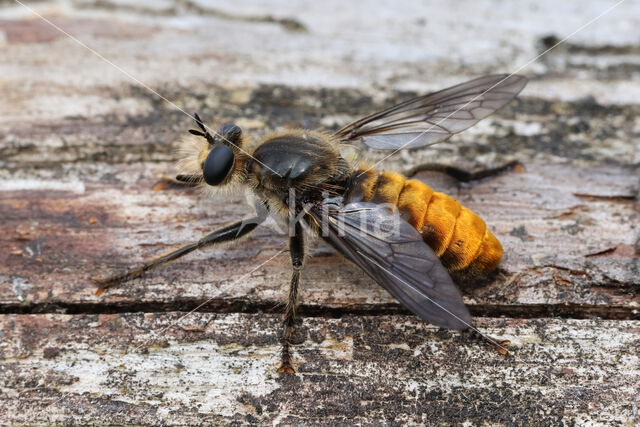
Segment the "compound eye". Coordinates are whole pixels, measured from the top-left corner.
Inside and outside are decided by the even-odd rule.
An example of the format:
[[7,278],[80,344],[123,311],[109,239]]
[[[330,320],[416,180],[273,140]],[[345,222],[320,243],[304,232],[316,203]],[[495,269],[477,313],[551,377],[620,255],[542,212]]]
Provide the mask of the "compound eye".
[[224,124],[220,130],[220,134],[230,141],[234,144],[240,143],[239,142],[242,132],[240,127],[234,124]]
[[225,145],[218,145],[211,150],[206,159],[203,165],[203,176],[205,181],[208,185],[215,186],[223,182],[232,168],[234,161],[234,156],[231,148]]

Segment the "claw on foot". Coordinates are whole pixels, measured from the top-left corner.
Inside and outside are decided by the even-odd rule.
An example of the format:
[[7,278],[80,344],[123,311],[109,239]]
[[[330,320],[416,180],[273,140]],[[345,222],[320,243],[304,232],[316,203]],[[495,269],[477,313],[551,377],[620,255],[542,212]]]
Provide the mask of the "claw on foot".
[[95,296],[101,296],[105,291],[108,287],[108,283],[103,279],[102,279],[95,277],[91,277],[90,279],[94,284],[98,286],[94,293]]
[[106,289],[120,284],[126,281],[140,277],[145,271],[144,267],[134,269],[122,274],[118,274],[107,278],[102,278],[92,277],[90,281],[94,282],[99,288],[95,291],[95,295],[98,296],[102,295]]
[[506,347],[507,347],[510,345],[510,341],[508,340],[504,340],[499,342],[499,345],[496,345],[496,348],[499,354],[503,355],[507,355],[510,353],[509,352]]
[[512,165],[511,166],[513,171],[517,173],[522,173],[526,172],[526,169],[522,163],[518,161],[514,161]]
[[295,374],[295,369],[288,363],[284,363],[278,368],[277,373]]

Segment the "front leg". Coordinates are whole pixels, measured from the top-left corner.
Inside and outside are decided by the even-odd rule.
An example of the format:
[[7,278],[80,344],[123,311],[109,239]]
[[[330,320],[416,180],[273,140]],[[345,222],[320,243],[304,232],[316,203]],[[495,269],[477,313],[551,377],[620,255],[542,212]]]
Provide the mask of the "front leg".
[[288,300],[285,308],[282,341],[281,365],[277,372],[280,373],[296,373],[291,363],[290,342],[293,331],[298,292],[299,280],[304,260],[304,239],[302,227],[300,222],[296,222],[294,230],[294,235],[290,237],[290,253],[293,269],[289,292]]

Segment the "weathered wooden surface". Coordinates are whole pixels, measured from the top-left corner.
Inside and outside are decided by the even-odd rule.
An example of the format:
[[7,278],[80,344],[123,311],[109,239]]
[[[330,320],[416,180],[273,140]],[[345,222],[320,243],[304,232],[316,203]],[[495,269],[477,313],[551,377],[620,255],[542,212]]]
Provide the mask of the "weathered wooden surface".
[[[533,78],[522,97],[498,114],[435,149],[393,156],[382,166],[402,171],[427,160],[475,168],[519,158],[527,169],[463,187],[438,174],[420,177],[479,212],[500,238],[507,254],[500,276],[492,283],[464,295],[482,331],[511,340],[516,351],[507,359],[466,334],[439,331],[410,317],[386,293],[321,243],[314,244],[303,278],[301,329],[297,333],[296,376],[277,377],[277,304],[285,295],[290,272],[285,237],[269,222],[241,244],[199,252],[97,298],[88,278],[125,267],[193,239],[248,212],[243,193],[206,201],[194,190],[169,185],[178,139],[192,124],[175,106],[221,122],[235,121],[256,138],[284,125],[336,128],[347,121],[426,90],[437,89],[481,74],[514,70],[614,4],[595,0],[565,5],[550,1],[511,6],[498,2],[469,2],[450,10],[441,5],[332,4],[325,2],[277,8],[250,2],[240,6],[211,1],[115,3],[85,1],[27,3],[139,80],[132,80],[18,5],[7,2],[0,10],[0,228],[0,418],[12,423],[85,422],[141,423],[280,422],[286,423],[387,422],[555,424],[577,422],[636,424],[638,420],[640,329],[639,128],[639,3],[627,2],[521,72]],[[162,100],[141,85],[142,81],[167,99]],[[205,302],[198,313],[180,317]]]
[[278,316],[259,314],[226,314],[196,313],[181,321],[182,313],[106,315],[13,315],[2,318],[3,390],[1,416],[6,422],[82,422],[154,424],[163,419],[182,424],[199,424],[235,422],[296,424],[309,421],[323,425],[362,423],[480,423],[545,424],[593,422],[607,424],[633,424],[640,370],[638,321],[480,319],[478,326],[495,335],[513,337],[514,354],[506,359],[483,342],[473,341],[470,337],[433,328],[411,316],[346,316],[340,319],[306,318],[297,333],[297,358],[304,361],[297,375],[283,376],[274,372],[278,365]]
[[[6,192],[0,206],[3,217],[1,256],[7,261],[0,271],[9,285],[0,289],[0,297],[7,310],[52,310],[57,306],[77,311],[101,305],[105,311],[166,307],[187,309],[209,299],[208,309],[232,309],[239,304],[265,308],[285,299],[290,268],[286,253],[252,273],[253,268],[287,248],[287,238],[272,221],[240,244],[208,249],[149,273],[145,278],[109,291],[108,295],[96,298],[87,287],[89,276],[105,276],[190,241],[234,219],[247,216],[247,203],[242,197],[232,196],[213,201],[201,200],[196,192],[179,186],[164,188],[159,176],[171,166],[163,164],[102,165],[96,181],[59,179],[64,182],[36,178],[43,172],[35,172],[31,178],[35,186],[50,187],[48,191]],[[571,317],[601,316],[622,319],[638,319],[639,296],[636,290],[639,264],[633,246],[638,227],[633,197],[638,176],[623,167],[544,166],[531,164],[526,173],[507,174],[466,189],[444,184],[442,188],[485,217],[505,246],[507,255],[502,267],[505,274],[489,285],[469,292],[468,301],[477,314],[531,316],[561,314]],[[373,311],[381,304],[396,305],[388,294],[322,243],[316,243],[304,274],[303,306],[358,309]],[[594,185],[586,190],[580,183],[582,179],[593,179]],[[18,187],[28,183],[16,178],[5,182]]]

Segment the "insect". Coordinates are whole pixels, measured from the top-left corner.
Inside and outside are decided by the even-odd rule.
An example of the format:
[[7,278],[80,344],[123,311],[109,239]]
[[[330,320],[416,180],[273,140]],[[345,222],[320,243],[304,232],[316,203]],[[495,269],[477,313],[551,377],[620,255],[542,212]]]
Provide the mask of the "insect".
[[99,281],[98,294],[114,284],[138,277],[148,270],[204,247],[241,238],[251,232],[273,212],[289,223],[289,243],[292,273],[284,319],[280,373],[294,373],[290,348],[300,277],[305,258],[305,233],[318,235],[361,269],[411,311],[427,322],[446,328],[463,330],[471,325],[471,317],[450,274],[463,274],[471,277],[485,275],[496,269],[502,256],[502,247],[481,218],[447,195],[435,191],[424,183],[393,172],[376,170],[347,160],[340,149],[345,144],[380,150],[395,150],[423,147],[440,142],[478,122],[511,101],[526,86],[527,78],[516,75],[489,75],[413,99],[353,122],[333,133],[310,130],[286,130],[266,138],[253,147],[248,147],[241,129],[233,124],[223,125],[217,133],[210,133],[196,114],[197,130],[191,130],[187,144],[189,153],[181,163],[182,171],[176,178],[180,181],[199,184],[209,188],[235,189],[247,185],[257,197],[256,215],[213,232],[192,243],[117,275]]

